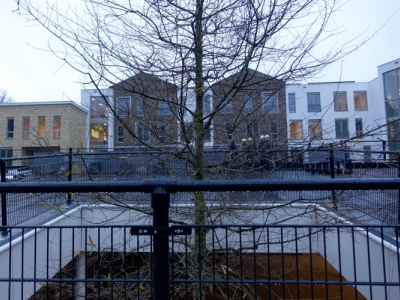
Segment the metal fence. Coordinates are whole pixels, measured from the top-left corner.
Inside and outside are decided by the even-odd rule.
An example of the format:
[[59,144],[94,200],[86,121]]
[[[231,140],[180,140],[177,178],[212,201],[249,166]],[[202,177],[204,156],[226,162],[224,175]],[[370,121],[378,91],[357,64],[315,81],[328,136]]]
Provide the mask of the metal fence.
[[[241,151],[232,152],[223,150],[213,151],[206,151],[204,155],[207,168],[205,174],[205,180],[314,180],[319,179],[400,178],[399,161],[396,153],[370,151],[367,161],[364,157],[365,153],[340,149],[324,149],[309,151],[270,151],[266,163],[261,161],[259,156]],[[57,153],[31,157],[9,158],[0,160],[1,182],[33,182],[37,183],[67,181],[107,181],[117,182],[126,180],[139,181],[151,179],[167,179],[190,180],[195,171],[186,158],[192,158],[183,152],[180,159],[160,152],[137,151],[125,151],[102,153],[90,153],[69,149],[68,153]],[[264,194],[259,196],[260,201],[267,199],[274,202],[287,202],[313,199],[321,205],[328,207],[334,205],[338,212],[360,223],[397,225],[399,219],[397,211],[400,195],[397,190],[346,191],[342,188],[334,191],[314,192],[284,192]],[[64,203],[78,203],[93,201],[87,197],[67,193],[62,197],[47,194],[32,194],[2,195],[3,202],[8,206],[2,209],[2,219],[7,218],[8,222],[2,225],[24,224],[32,218],[59,210]],[[113,198],[118,198],[125,202],[137,201],[137,196],[113,195]],[[240,195],[240,199],[247,199],[245,195]],[[254,202],[253,195],[250,201]]]
[[[151,195],[151,202],[141,208],[137,205],[120,211],[111,206],[101,207],[102,220],[99,216],[88,218],[87,213],[94,214],[95,206],[86,205],[87,212],[76,209],[60,216],[49,224],[36,226],[2,226],[6,235],[0,243],[0,289],[4,299],[265,299],[398,299],[400,295],[400,278],[399,226],[365,225],[353,225],[323,209],[316,215],[316,205],[311,202],[296,212],[296,220],[288,223],[287,216],[294,204],[263,207],[268,217],[275,211],[281,210],[270,219],[253,218],[246,224],[235,222],[237,216],[258,211],[261,207],[244,205],[235,208],[238,212],[229,218],[224,216],[206,218],[203,224],[192,224],[194,215],[190,215],[191,222],[182,217],[183,206],[175,208],[181,217],[171,216],[171,195],[178,193],[195,193],[200,200],[203,193],[294,191],[304,190],[319,191],[338,190],[340,186],[347,190],[398,189],[400,179],[370,179],[350,180],[338,180],[296,181],[207,181],[201,182],[189,181],[103,182],[45,182],[40,186],[31,182],[2,183],[0,193],[90,193],[145,193]],[[221,214],[221,206],[233,213],[233,205],[216,205],[215,214]],[[146,217],[132,218],[133,212],[145,213]],[[201,207],[211,214],[207,205]],[[273,225],[267,220],[276,220]]]

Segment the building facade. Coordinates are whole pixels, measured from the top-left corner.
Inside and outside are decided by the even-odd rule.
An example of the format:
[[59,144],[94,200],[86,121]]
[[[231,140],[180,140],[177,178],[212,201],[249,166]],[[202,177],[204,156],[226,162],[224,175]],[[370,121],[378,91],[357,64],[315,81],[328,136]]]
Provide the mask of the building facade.
[[379,99],[385,106],[387,129],[388,148],[392,151],[400,151],[400,58],[382,65],[378,67],[378,76],[376,86],[379,93]]
[[[248,74],[238,79],[236,74],[230,77],[213,85],[212,90],[213,103],[214,109],[218,111],[214,119],[214,142],[216,146],[222,146],[229,145],[233,140],[239,143],[242,139],[258,141],[261,135],[269,135],[275,146],[281,145],[285,145],[287,140],[286,129],[287,128],[285,87],[284,82],[270,76],[254,70],[249,70]],[[237,79],[240,81],[240,88],[229,90]]]
[[113,133],[114,137],[114,148],[141,147],[153,146],[155,147],[172,145],[177,143],[178,133],[178,121],[177,89],[175,85],[152,75],[141,73],[110,87],[113,91],[115,101],[113,105],[114,123]]
[[367,83],[347,82],[333,82],[302,84],[288,84],[286,88],[288,125],[287,135],[289,140],[289,148],[296,149],[307,149],[317,147],[326,147],[330,145],[341,146],[347,149],[371,151],[369,150],[383,150],[383,142],[386,138],[385,130],[384,103],[376,95],[376,80]]
[[86,143],[85,139],[86,121],[87,111],[75,103],[71,101],[69,102],[47,102],[5,103],[0,105],[0,120],[3,120],[5,126],[0,126],[1,146],[0,145],[1,157],[24,156],[29,156],[45,152],[57,152],[71,148],[84,148]]

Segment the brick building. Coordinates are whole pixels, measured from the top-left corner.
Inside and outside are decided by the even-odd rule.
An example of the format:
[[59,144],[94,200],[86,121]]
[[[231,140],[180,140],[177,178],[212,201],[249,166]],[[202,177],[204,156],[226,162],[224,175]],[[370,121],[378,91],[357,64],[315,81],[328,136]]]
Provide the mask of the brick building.
[[[284,144],[287,139],[286,130],[287,126],[286,115],[286,108],[285,85],[283,81],[257,71],[249,70],[247,74],[239,78],[237,75],[233,75],[228,78],[218,82],[212,86],[213,102],[214,108],[220,107],[219,113],[215,116],[213,124],[214,134],[214,146],[228,145],[232,139],[239,143],[242,138],[249,138],[258,141],[261,135],[269,135],[275,145]],[[229,90],[234,84],[236,79],[241,88]]]
[[177,89],[175,85],[157,77],[144,73],[140,73],[111,87],[113,91],[115,100],[114,107],[114,148],[121,148],[146,145],[170,145],[176,142],[178,137],[177,106]]
[[57,152],[71,148],[85,148],[85,142],[86,118],[87,112],[77,104],[72,102],[45,102],[5,103],[0,105],[0,119],[4,126],[0,126],[0,144],[1,157],[24,156],[34,155],[41,152]]

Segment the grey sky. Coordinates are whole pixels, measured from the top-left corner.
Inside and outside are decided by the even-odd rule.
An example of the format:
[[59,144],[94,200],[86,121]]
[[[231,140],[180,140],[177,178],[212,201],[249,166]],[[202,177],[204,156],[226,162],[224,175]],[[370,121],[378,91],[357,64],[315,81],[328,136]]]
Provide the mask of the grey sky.
[[[0,49],[0,89],[6,89],[10,95],[18,102],[35,101],[53,101],[72,100],[80,103],[80,92],[81,86],[77,83],[81,78],[80,74],[73,70],[49,52],[41,49],[47,49],[48,41],[55,42],[51,35],[38,25],[27,24],[22,17],[12,11],[16,9],[15,0],[2,0],[0,12],[0,39],[2,47]],[[361,35],[360,40],[372,36],[368,42],[342,62],[337,63],[311,81],[333,81],[344,80],[369,81],[377,76],[376,66],[400,58],[400,39],[396,36],[400,26],[400,0],[350,0],[342,7],[340,12],[335,15],[333,20],[337,26],[343,24],[343,33],[336,38],[339,44],[342,40],[349,40],[353,37]],[[378,30],[380,31],[373,35]]]

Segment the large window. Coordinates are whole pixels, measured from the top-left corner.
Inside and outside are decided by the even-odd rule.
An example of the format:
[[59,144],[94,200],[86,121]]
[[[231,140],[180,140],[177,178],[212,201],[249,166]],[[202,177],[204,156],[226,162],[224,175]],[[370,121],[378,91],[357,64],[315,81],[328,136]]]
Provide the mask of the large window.
[[348,119],[335,119],[335,126],[336,138],[339,139],[344,139],[349,138]]
[[345,92],[334,92],[334,110],[337,111],[346,111],[348,110],[347,103],[347,93]]
[[90,118],[94,119],[103,118],[107,118],[108,116],[108,107],[104,98],[102,97],[91,97],[90,106]]
[[98,123],[91,123],[90,126],[90,145],[93,146],[108,146],[108,126],[105,122],[104,124]]
[[[220,111],[221,114],[231,114],[232,112],[232,97],[230,96],[228,96],[224,101],[221,106],[222,107]],[[222,99],[220,96],[220,100]]]
[[7,139],[13,139],[14,135],[14,118],[10,117],[11,118],[7,118],[7,136],[6,134]]
[[308,120],[308,126],[309,138],[312,139],[322,139],[323,137],[322,130],[322,126],[321,119],[316,119],[318,120]]
[[[385,93],[386,107],[386,114],[389,121],[393,121],[399,119],[400,115],[399,108],[399,104],[400,80],[400,68],[383,74],[384,82]],[[396,141],[398,138],[396,136]],[[392,147],[394,145],[391,143]]]
[[124,126],[120,125],[119,127],[118,125],[117,132],[117,142],[119,143],[123,143],[124,141]]
[[150,140],[150,132],[148,126],[148,124],[144,123],[135,123],[135,131],[136,139],[138,140],[139,144],[142,143],[148,143]]
[[246,113],[248,113],[249,114],[253,112],[253,101],[251,96],[249,95],[245,95],[245,107]]
[[356,118],[355,121],[356,136],[360,138],[362,138],[363,132],[363,128],[362,119],[360,118]]
[[163,99],[159,100],[159,114],[160,116],[171,115],[172,113],[171,109],[170,108],[171,103],[172,99],[171,97],[164,97]]
[[166,124],[161,122],[159,123],[158,124],[158,138],[160,142],[165,142],[166,140],[166,131],[167,133]]
[[295,113],[296,111],[296,104],[295,93],[289,93],[288,95],[288,99],[289,113]]
[[274,120],[272,121],[271,122],[271,135],[273,139],[277,139],[278,137],[278,121]]
[[203,102],[203,116],[208,116],[211,112],[211,96],[209,95],[204,95]]
[[22,138],[26,139],[29,138],[30,132],[30,117],[23,117],[22,132]]
[[193,123],[191,122],[186,122],[181,125],[180,137],[180,141],[184,142],[189,141],[193,141],[194,139],[194,130]]
[[321,110],[321,104],[320,97],[320,93],[307,93],[307,100],[308,112],[320,112]]
[[367,110],[367,92],[365,91],[356,91],[353,93],[354,101],[354,109],[357,110]]
[[246,121],[247,125],[247,135],[248,137],[252,137],[254,139],[258,138],[259,133],[258,122],[259,121]]
[[303,137],[303,125],[302,120],[291,120],[289,125],[290,131],[290,138],[293,139],[302,139]]
[[143,98],[138,98],[136,104],[136,115],[138,116],[142,116],[144,115],[143,106]]
[[278,114],[279,112],[278,99],[278,95],[277,93],[269,92],[263,92],[262,94],[263,112],[269,114]]
[[226,122],[225,125],[226,137],[228,141],[232,140],[233,138],[233,130],[234,128],[232,123],[230,122]]
[[53,121],[53,137],[56,138],[60,138],[61,136],[61,116],[54,116]]
[[46,136],[46,121],[44,116],[39,116],[38,119],[38,137],[43,138]]
[[117,106],[116,111],[117,109],[117,115],[122,118],[129,118],[130,116],[130,110],[131,98],[129,97],[117,97]]

